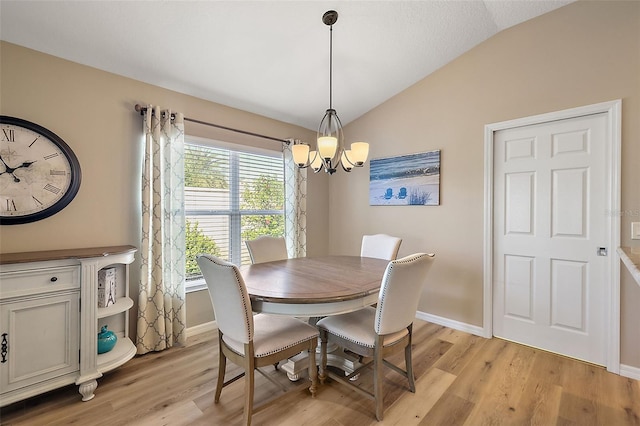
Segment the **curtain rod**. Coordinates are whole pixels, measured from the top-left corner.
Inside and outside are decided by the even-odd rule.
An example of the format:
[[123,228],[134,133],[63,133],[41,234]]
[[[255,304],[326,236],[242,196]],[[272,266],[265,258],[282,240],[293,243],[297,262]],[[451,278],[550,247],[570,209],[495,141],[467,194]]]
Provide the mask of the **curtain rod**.
[[[243,130],[233,128],[190,118],[184,117],[184,121],[189,121],[195,123],[217,128],[234,132],[257,137],[271,140],[287,144],[291,143],[290,141],[260,134]],[[139,112],[142,116],[147,110],[147,107],[143,106],[139,104],[135,104],[135,111]],[[171,120],[176,117],[172,114]]]

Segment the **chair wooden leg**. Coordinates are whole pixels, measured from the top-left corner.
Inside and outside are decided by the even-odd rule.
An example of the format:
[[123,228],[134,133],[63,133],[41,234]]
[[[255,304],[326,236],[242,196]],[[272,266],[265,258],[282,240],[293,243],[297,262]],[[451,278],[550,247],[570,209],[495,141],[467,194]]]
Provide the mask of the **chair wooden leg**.
[[410,392],[414,393],[416,392],[414,375],[412,367],[412,357],[411,342],[409,342],[405,348],[405,364],[407,376],[409,383]]
[[326,379],[327,355],[327,345],[328,333],[326,330],[320,329],[321,349],[321,356],[319,372],[319,376],[320,384],[323,385]]
[[243,424],[250,426],[252,417],[254,392],[254,383],[255,363],[252,355],[254,351],[251,351],[250,357],[248,353],[246,346],[245,344],[245,395],[243,419]]
[[407,376],[409,383],[410,390],[413,394],[416,392],[415,383],[415,379],[412,366],[412,332],[413,324],[411,324],[407,327],[408,335],[408,342],[405,348],[405,364]]
[[220,399],[222,389],[224,385],[224,380],[226,368],[226,357],[223,352],[222,347],[223,344],[222,339],[219,339],[219,363],[217,383],[216,388],[214,400],[215,403],[218,403]]
[[308,353],[309,367],[309,374],[311,382],[311,385],[309,389],[313,399],[315,397],[317,388],[318,376],[315,354],[317,345],[317,340],[313,340],[310,345]]
[[382,421],[384,409],[383,402],[383,359],[382,355],[383,351],[383,342],[381,337],[377,335],[377,340],[374,352],[374,393],[376,412],[376,417],[378,421]]

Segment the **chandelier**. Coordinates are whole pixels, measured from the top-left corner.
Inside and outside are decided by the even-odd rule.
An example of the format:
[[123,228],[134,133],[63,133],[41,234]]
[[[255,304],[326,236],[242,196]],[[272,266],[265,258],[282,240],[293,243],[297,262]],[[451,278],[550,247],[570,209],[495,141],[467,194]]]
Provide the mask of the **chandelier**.
[[337,20],[338,14],[334,9],[323,13],[322,22],[330,27],[330,43],[329,102],[329,107],[320,123],[317,134],[316,150],[311,151],[309,145],[304,143],[294,144],[292,148],[293,161],[301,168],[311,167],[316,173],[323,169],[330,174],[335,173],[339,165],[344,171],[349,172],[355,167],[362,167],[367,160],[369,148],[369,144],[365,142],[355,142],[351,144],[350,149],[345,149],[342,125],[336,111],[332,106],[332,26]]

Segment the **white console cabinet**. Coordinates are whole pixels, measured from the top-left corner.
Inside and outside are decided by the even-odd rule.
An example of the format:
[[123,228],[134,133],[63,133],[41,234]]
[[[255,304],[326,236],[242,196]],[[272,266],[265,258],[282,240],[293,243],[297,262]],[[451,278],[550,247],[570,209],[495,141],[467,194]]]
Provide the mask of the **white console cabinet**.
[[[129,265],[133,262],[136,248],[131,245],[36,252],[0,254],[0,407],[72,383],[77,384],[83,401],[93,399],[98,380],[102,374],[123,364],[135,355],[136,349],[129,336],[129,311],[134,302],[129,296]],[[116,303],[105,308],[98,308],[98,272],[104,268],[114,268],[116,273]],[[104,324],[119,337],[116,345],[109,353],[97,354],[97,335]]]

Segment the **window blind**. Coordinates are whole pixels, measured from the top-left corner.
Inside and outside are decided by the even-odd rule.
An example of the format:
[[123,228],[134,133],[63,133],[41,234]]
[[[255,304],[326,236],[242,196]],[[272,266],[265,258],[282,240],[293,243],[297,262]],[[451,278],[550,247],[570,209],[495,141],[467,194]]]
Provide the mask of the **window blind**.
[[284,236],[284,172],[282,155],[276,152],[271,155],[251,153],[231,149],[186,142],[185,147],[185,209],[187,224],[187,280],[200,279],[200,272],[194,259],[190,261],[200,251],[210,253],[236,264],[251,263],[244,241],[263,235]]

